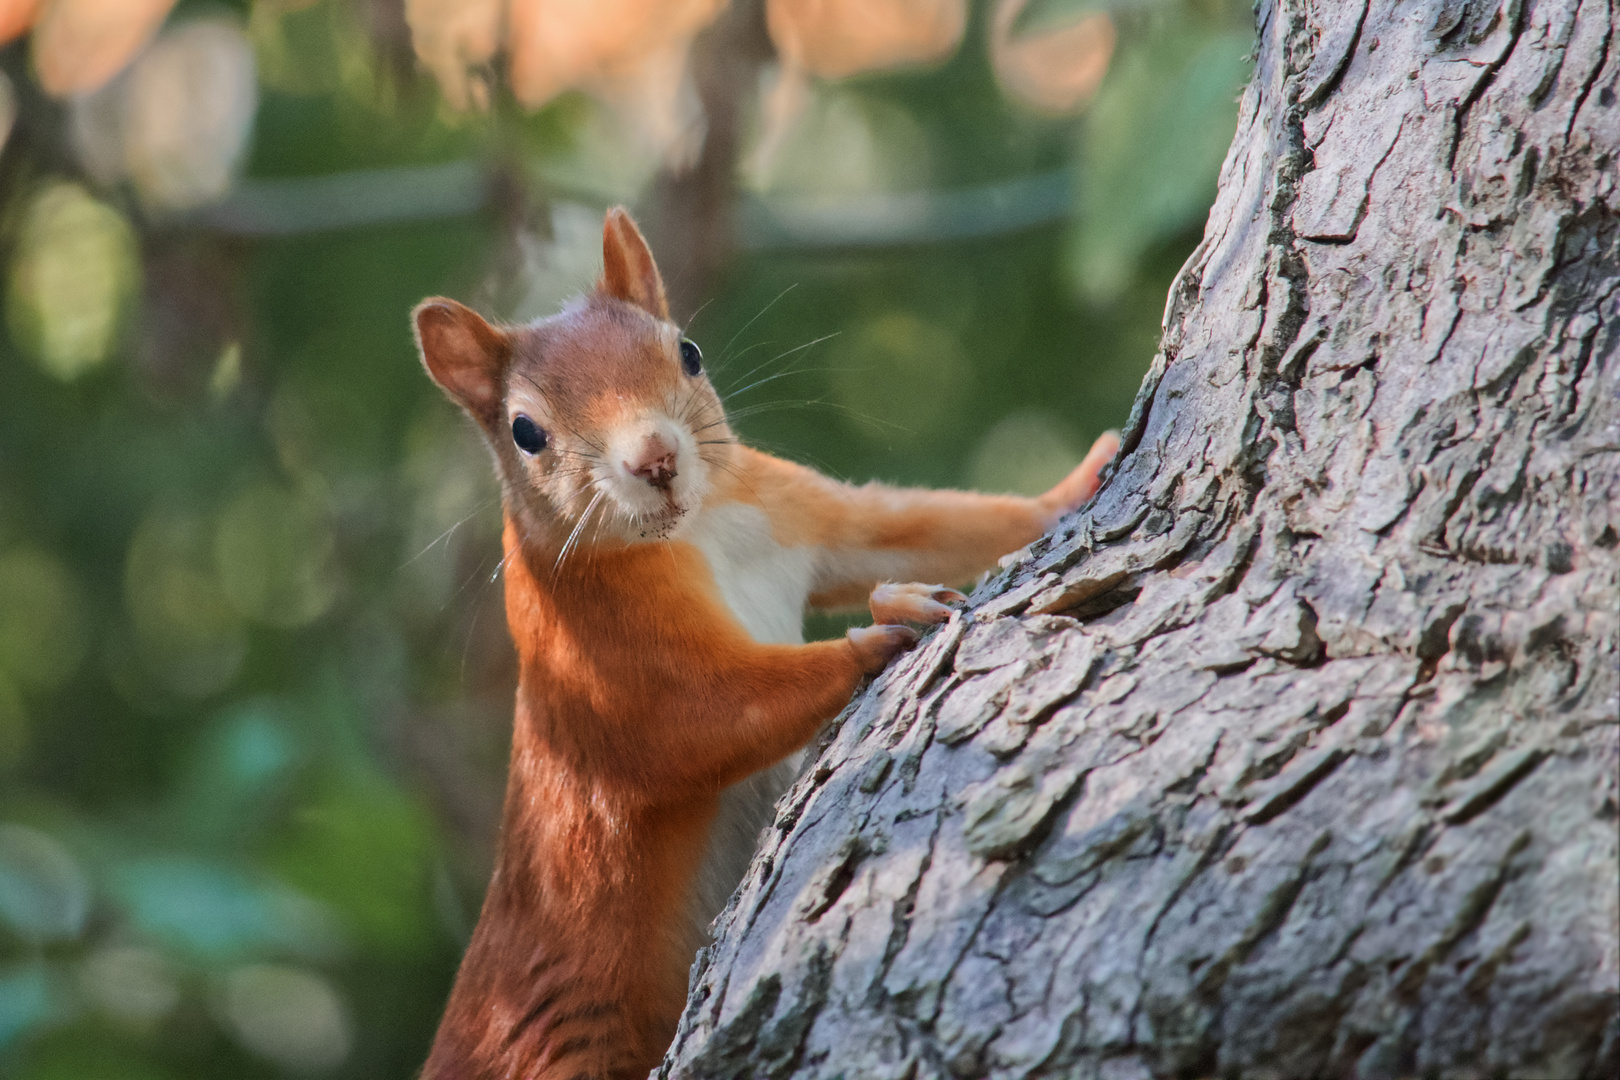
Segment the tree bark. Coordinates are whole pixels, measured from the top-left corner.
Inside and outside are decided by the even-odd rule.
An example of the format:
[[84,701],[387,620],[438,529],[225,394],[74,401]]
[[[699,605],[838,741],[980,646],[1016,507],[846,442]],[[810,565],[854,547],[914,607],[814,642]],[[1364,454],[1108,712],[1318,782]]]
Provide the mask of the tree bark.
[[1594,0],[1380,0],[1366,5],[1260,0],[1257,62],[1203,241],[1171,289],[1162,344],[1126,427],[1124,456],[1098,499],[979,588],[968,608],[875,682],[846,712],[792,791],[693,973],[689,1006],[660,1077],[1614,1076],[1620,1073],[1620,672],[1617,668],[1620,544],[1620,55],[1615,4]]

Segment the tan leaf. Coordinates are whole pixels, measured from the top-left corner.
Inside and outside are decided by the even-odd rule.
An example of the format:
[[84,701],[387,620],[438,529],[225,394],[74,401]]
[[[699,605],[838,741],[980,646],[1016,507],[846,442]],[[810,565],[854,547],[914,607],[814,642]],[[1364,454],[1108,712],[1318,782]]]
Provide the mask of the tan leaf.
[[165,32],[137,61],[128,78],[123,113],[123,135],[128,171],[145,203],[156,208],[183,209],[217,200],[229,189],[246,149],[258,102],[252,47],[239,27],[223,18],[193,21]]
[[488,104],[488,85],[476,72],[493,58],[500,43],[502,0],[405,0],[405,13],[418,59],[434,74],[450,104],[456,109],[483,108]]
[[0,0],[0,45],[8,42],[24,33],[32,23],[40,5],[40,0]]
[[[692,38],[724,9],[726,0],[513,0],[510,15],[511,84],[518,101],[534,108],[570,88],[592,89],[639,82],[638,69],[649,63],[667,69],[672,53],[680,55],[680,69],[684,71],[684,53]],[[671,84],[666,71],[657,82]]]
[[1108,68],[1117,35],[1111,17],[1104,11],[1095,12],[1074,23],[1044,31],[1014,36],[1011,28],[1028,0],[1001,0],[994,13],[989,41],[993,68],[1004,90],[1028,106],[1048,113],[1067,113],[1084,107],[1094,96]]
[[772,39],[785,62],[825,78],[841,78],[868,71],[943,60],[953,53],[964,33],[967,10],[966,0],[767,0],[767,24]]
[[41,85],[49,93],[58,97],[89,92],[101,87],[125,67],[161,24],[176,0],[45,0],[35,25],[32,39],[33,61]]

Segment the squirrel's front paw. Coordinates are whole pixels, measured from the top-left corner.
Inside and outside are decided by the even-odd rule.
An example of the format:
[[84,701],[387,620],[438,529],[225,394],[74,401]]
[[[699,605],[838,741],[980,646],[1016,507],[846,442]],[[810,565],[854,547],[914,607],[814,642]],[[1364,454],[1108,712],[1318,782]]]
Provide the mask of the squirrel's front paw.
[[869,606],[875,623],[882,624],[917,623],[931,625],[941,623],[948,619],[953,609],[946,604],[966,602],[966,596],[957,590],[938,585],[929,585],[917,583],[885,583],[877,586],[870,595]]
[[1100,487],[1100,472],[1116,455],[1121,445],[1118,433],[1110,430],[1098,438],[1083,459],[1066,478],[1039,499],[1056,517],[1077,509],[1094,496]]
[[902,625],[875,625],[868,627],[849,628],[847,637],[855,653],[857,662],[864,673],[870,675],[877,674],[898,654],[915,646],[920,636],[909,627]]

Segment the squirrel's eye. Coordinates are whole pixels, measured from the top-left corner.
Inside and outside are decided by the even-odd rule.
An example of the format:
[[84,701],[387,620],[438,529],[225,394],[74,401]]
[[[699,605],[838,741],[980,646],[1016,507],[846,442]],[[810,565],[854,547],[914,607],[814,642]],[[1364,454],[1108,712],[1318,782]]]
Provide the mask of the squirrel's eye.
[[698,345],[689,339],[683,338],[680,342],[680,349],[682,368],[688,376],[697,376],[702,371],[702,355]]
[[529,455],[537,454],[544,449],[547,443],[546,434],[528,416],[520,414],[512,420],[512,435],[514,442],[520,450]]

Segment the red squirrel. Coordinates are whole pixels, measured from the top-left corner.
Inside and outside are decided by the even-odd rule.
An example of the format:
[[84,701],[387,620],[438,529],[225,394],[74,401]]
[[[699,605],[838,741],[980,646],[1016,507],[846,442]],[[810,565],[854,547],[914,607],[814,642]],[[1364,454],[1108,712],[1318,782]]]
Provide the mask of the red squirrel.
[[[781,777],[757,777],[804,747],[865,679],[918,639],[905,622],[938,623],[962,594],[913,580],[964,583],[1038,536],[1093,494],[1118,439],[1105,435],[1067,479],[1039,498],[847,485],[739,443],[695,346],[672,321],[652,253],[628,213],[617,207],[605,216],[603,273],[593,293],[554,316],[520,327],[495,327],[454,300],[428,299],[413,312],[420,357],[433,380],[480,426],[493,454],[503,488],[506,610],[520,668],[502,834],[494,873],[423,1073],[426,1080],[566,1080],[646,1076],[674,1034],[694,954],[725,893],[699,897],[700,864],[726,861],[711,848],[711,830],[742,835],[741,855],[719,873],[726,892],[736,883]],[[851,607],[869,598],[875,626],[850,629],[842,639],[803,643],[804,608]],[[715,825],[725,791],[755,796],[737,800],[744,824]]]

